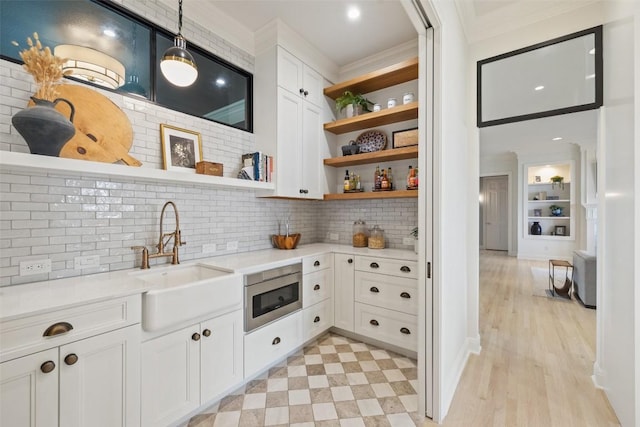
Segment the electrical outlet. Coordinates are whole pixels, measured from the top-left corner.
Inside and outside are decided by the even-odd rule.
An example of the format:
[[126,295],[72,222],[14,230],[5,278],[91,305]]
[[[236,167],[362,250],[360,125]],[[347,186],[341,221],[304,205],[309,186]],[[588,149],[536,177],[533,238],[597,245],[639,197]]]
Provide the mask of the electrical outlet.
[[237,250],[238,248],[238,242],[236,241],[229,241],[231,242],[227,242],[227,250]]
[[40,274],[47,273],[51,272],[51,259],[44,259],[40,260],[24,261],[20,262],[20,276],[24,276]]
[[216,244],[214,243],[210,243],[208,244],[203,244],[202,247],[202,251],[204,254],[213,253],[216,251]]
[[412,237],[404,237],[403,240],[403,245],[413,246],[415,241],[416,240]]
[[100,255],[91,255],[89,256],[80,256],[74,258],[74,269],[76,270],[96,268],[100,266]]
[[339,239],[339,233],[329,233],[329,240],[334,241],[338,241]]

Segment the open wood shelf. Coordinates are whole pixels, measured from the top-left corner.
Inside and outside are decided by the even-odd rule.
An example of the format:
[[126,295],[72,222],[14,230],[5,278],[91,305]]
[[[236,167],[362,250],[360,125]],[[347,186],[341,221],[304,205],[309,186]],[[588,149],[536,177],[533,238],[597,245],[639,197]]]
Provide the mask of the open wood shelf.
[[328,87],[324,89],[324,94],[334,100],[348,90],[354,93],[369,93],[381,89],[409,81],[414,80],[418,78],[418,58],[416,57],[375,71],[374,71],[341,83]]
[[340,119],[335,121],[324,124],[324,130],[328,131],[335,134],[343,134],[348,132],[376,127],[403,121],[414,119],[418,117],[418,101],[375,112],[365,113],[358,116],[344,119]]
[[383,162],[409,159],[418,157],[418,146],[409,146],[411,147],[406,147],[384,150],[368,153],[364,153],[346,156],[324,159],[324,165],[334,167],[342,167],[368,164],[378,162]]
[[324,200],[343,200],[366,199],[375,199],[398,198],[418,198],[418,190],[396,190],[392,191],[367,192],[353,193],[346,193],[324,194]]

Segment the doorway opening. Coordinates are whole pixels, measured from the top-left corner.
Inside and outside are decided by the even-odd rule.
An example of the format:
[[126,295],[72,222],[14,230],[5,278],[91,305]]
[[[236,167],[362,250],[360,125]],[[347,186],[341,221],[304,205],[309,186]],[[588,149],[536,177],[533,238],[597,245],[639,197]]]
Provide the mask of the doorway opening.
[[510,216],[509,209],[510,205],[509,182],[510,180],[508,174],[498,175],[485,176],[480,178],[480,207],[479,211],[480,249],[499,251],[509,251],[510,232],[509,221]]

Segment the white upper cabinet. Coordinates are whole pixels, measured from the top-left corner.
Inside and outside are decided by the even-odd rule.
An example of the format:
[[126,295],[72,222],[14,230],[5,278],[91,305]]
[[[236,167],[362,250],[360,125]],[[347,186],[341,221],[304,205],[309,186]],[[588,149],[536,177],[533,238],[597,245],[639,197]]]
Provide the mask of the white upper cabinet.
[[277,80],[278,86],[298,95],[316,106],[320,106],[323,98],[323,79],[320,74],[283,48],[278,46],[277,53]]

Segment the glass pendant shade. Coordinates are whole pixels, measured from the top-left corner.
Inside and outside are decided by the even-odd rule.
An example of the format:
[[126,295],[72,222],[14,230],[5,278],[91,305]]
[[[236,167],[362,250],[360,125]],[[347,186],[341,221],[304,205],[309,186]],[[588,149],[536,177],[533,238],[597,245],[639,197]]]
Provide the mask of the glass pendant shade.
[[187,87],[194,83],[198,75],[197,67],[193,57],[186,49],[186,41],[179,33],[174,40],[174,45],[165,51],[160,64],[161,70],[163,74],[168,81],[173,84],[180,87]]

